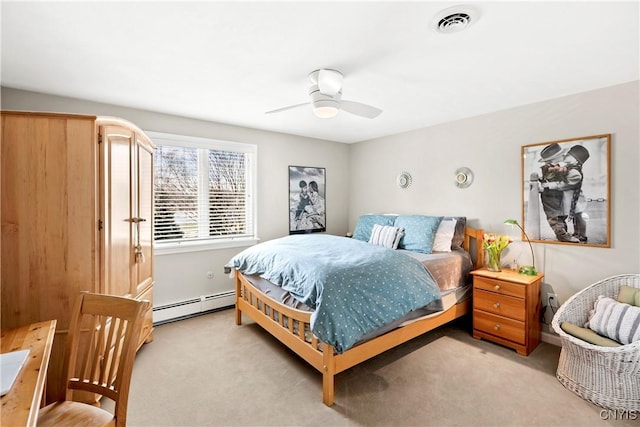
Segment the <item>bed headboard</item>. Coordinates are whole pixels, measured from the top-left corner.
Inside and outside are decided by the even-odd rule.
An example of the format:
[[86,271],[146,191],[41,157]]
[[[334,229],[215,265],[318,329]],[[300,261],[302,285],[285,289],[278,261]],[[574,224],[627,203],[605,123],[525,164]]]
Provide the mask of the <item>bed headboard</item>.
[[475,269],[482,267],[484,264],[484,251],[482,243],[484,233],[484,229],[477,229],[469,227],[465,227],[463,246],[464,249],[469,252],[472,258]]

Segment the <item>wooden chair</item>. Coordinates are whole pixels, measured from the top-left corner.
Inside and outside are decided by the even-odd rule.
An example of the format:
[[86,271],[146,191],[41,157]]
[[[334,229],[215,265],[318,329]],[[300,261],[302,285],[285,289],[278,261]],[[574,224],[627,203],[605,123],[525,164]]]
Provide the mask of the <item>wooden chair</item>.
[[[150,303],[123,297],[99,294],[83,293],[77,299],[72,316],[67,343],[67,356],[63,370],[66,374],[66,395],[63,400],[49,404],[39,411],[37,426],[126,426],[126,420],[129,389],[135,355],[145,312],[149,309]],[[86,403],[75,402],[71,400],[74,389],[108,397],[115,402],[114,414]]]

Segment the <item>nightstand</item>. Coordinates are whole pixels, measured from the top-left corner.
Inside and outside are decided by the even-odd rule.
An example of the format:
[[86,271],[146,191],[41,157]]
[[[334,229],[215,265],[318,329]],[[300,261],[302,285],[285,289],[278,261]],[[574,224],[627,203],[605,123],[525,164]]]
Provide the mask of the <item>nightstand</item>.
[[516,271],[510,270],[504,270],[500,272],[493,272],[486,269],[479,269],[472,272],[473,278],[473,337],[477,339],[485,339],[514,349],[520,354],[526,356],[537,347],[540,341],[540,313],[541,309],[540,292],[543,275],[529,276],[520,274]]

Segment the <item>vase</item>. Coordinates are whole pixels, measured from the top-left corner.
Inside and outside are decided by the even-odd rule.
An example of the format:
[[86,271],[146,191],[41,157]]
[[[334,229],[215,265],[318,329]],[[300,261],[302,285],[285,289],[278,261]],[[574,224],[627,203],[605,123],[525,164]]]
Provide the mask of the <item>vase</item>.
[[491,271],[496,272],[500,272],[501,270],[500,254],[496,252],[488,251],[488,270]]

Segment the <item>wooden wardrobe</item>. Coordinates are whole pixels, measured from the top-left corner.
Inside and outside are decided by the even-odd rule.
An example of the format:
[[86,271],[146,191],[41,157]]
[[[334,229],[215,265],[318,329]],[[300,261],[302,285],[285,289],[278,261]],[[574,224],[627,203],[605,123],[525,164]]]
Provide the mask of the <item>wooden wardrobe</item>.
[[[57,329],[47,379],[47,400],[51,401],[62,393],[62,371],[65,343],[71,309],[78,294],[85,291],[128,296],[152,301],[153,277],[153,144],[141,130],[129,122],[115,118],[65,114],[2,111],[1,168],[1,328],[8,328],[48,319],[57,319]],[[152,340],[152,313],[150,309],[139,346]]]

